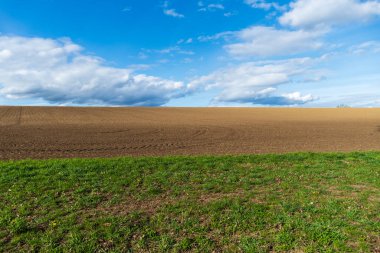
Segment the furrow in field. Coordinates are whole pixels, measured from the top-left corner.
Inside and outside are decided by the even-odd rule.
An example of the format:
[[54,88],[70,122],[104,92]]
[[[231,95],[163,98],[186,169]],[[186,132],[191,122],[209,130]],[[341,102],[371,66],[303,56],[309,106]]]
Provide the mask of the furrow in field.
[[310,151],[339,151],[380,150],[380,109],[334,109],[226,108],[107,108],[63,107],[0,107],[0,159],[109,156],[144,155],[231,154],[268,153]]

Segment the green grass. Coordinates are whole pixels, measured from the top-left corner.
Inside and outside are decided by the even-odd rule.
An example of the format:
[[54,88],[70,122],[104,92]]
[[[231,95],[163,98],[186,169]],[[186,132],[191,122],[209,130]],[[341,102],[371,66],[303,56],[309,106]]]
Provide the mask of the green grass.
[[6,252],[23,251],[55,252],[181,252],[185,251],[196,252],[374,252],[380,250],[380,152],[343,154],[303,154],[199,157],[124,158],[108,159],[73,159],[61,160],[0,162],[0,251]]

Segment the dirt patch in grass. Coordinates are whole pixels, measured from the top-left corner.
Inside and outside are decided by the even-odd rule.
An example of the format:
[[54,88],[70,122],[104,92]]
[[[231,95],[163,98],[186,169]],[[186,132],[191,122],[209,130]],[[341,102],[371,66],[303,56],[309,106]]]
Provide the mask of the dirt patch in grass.
[[334,198],[343,199],[359,199],[361,193],[370,193],[369,197],[368,195],[368,200],[371,201],[380,202],[380,197],[378,193],[379,189],[375,187],[366,185],[351,185],[347,187],[354,189],[350,190],[346,189],[346,190],[339,189],[335,186],[332,186],[328,187],[328,191]]
[[208,203],[228,198],[228,199],[235,198],[241,198],[245,196],[245,192],[242,190],[233,192],[225,193],[210,193],[201,195],[198,199],[199,202],[204,203]]

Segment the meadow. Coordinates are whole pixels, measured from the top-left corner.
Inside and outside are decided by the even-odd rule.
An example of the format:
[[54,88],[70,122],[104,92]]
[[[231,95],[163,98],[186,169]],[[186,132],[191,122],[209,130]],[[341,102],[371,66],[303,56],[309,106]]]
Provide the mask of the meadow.
[[0,161],[0,252],[225,252],[380,252],[380,152],[357,152],[352,153],[306,153],[222,156],[127,157],[121,158]]

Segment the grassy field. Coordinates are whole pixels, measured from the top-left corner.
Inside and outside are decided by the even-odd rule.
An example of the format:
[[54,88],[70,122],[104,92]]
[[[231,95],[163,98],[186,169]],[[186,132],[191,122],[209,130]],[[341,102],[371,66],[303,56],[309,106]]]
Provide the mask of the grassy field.
[[85,252],[164,252],[168,251],[179,252],[283,252],[287,251],[304,252],[380,252],[380,153],[367,152],[344,154],[301,154],[201,157],[120,158],[110,159],[73,159],[61,160],[0,162],[0,251]]

